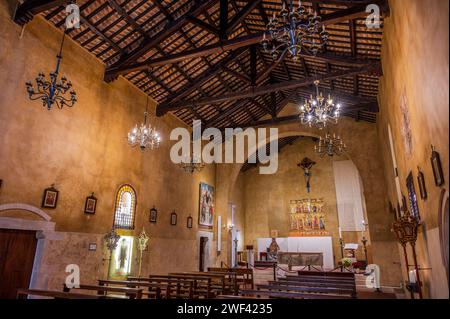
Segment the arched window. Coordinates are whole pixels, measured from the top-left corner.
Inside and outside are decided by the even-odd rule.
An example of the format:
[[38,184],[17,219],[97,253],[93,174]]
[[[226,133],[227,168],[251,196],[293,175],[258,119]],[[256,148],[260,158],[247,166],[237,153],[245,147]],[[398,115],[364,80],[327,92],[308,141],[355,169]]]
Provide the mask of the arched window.
[[136,203],[136,193],[133,188],[129,185],[124,185],[120,187],[117,193],[115,206],[114,225],[115,228],[124,229],[134,229],[134,219]]

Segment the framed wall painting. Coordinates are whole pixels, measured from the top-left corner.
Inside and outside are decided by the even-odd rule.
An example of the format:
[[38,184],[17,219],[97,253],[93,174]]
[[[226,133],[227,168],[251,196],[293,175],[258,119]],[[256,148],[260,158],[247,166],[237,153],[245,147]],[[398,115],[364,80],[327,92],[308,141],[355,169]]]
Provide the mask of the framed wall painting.
[[177,215],[175,211],[174,211],[171,213],[170,224],[173,226],[177,224]]
[[84,212],[88,214],[95,214],[96,211],[97,199],[94,195],[94,193],[90,193],[92,194],[86,198]]
[[199,190],[199,217],[198,222],[200,226],[211,229],[213,228],[214,216],[214,198],[215,196],[214,187],[211,186],[205,183],[200,183]]
[[150,214],[149,221],[152,223],[156,223],[157,221],[157,210],[154,205],[152,209],[150,209]]
[[435,182],[436,186],[441,187],[444,183],[444,177],[439,153],[436,151],[434,146],[432,146],[432,152],[431,161]]
[[424,175],[420,168],[418,166],[418,173],[417,178],[419,187],[420,195],[422,200],[426,200],[427,198],[427,192],[425,182]]
[[187,228],[192,228],[193,226],[193,219],[190,215],[188,218],[187,216]]
[[55,209],[57,205],[57,203],[59,192],[56,188],[55,189],[53,184],[51,187],[45,189],[44,192],[42,202],[42,207],[45,208]]
[[408,196],[410,204],[411,212],[411,214],[415,217],[418,222],[420,222],[420,217],[418,204],[417,197],[414,185],[414,180],[412,172],[408,175],[406,182],[406,184],[408,191]]

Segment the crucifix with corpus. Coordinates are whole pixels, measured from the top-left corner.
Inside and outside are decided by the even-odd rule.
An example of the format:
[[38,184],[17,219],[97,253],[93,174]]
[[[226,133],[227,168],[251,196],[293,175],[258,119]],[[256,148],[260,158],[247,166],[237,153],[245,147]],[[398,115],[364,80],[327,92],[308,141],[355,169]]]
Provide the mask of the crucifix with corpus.
[[304,174],[306,182],[306,188],[308,193],[312,192],[311,191],[310,180],[311,172],[311,168],[317,163],[306,157],[296,166],[303,168],[302,169],[304,170]]

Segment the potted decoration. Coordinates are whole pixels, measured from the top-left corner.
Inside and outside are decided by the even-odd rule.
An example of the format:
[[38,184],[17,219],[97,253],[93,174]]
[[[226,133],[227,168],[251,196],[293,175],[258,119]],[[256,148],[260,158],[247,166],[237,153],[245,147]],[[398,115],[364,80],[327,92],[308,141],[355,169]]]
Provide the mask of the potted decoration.
[[353,260],[350,258],[343,258],[341,261],[342,266],[345,268],[350,268],[352,266]]

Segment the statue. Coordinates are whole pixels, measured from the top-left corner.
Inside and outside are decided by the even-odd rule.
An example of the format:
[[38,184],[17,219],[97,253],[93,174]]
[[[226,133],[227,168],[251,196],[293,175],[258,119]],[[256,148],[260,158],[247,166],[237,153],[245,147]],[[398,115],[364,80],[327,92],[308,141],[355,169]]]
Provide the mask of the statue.
[[277,259],[277,255],[280,248],[276,241],[276,238],[272,238],[272,241],[268,249],[268,254],[269,260],[274,261],[278,260]]
[[124,271],[126,268],[126,264],[128,257],[128,246],[125,239],[123,238],[121,241],[118,259],[119,259],[119,269]]

